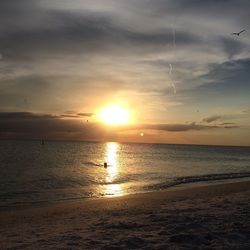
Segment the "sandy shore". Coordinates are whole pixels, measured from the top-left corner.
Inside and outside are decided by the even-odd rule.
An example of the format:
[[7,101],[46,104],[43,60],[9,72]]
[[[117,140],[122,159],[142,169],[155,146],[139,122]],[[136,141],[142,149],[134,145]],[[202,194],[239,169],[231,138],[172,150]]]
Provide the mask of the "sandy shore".
[[0,249],[250,249],[250,181],[195,187],[190,187],[183,189],[125,196],[113,198],[94,199],[71,203],[67,203],[40,208],[6,211],[0,213]]

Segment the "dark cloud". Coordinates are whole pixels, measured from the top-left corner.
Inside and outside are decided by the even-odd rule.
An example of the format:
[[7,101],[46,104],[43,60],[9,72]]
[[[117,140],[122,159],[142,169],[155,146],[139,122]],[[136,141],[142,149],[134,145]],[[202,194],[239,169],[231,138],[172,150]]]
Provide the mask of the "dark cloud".
[[50,76],[36,75],[28,74],[30,75],[12,77],[5,79],[0,80],[1,86],[0,84],[0,88],[1,92],[10,93],[26,94],[30,95],[38,93],[40,94],[44,91],[46,93],[50,91],[51,83],[52,85],[53,80],[58,78],[58,76]]
[[72,114],[73,116],[76,112],[77,111],[71,110],[67,110],[63,113],[68,114]]
[[[132,31],[130,31],[124,32],[123,38],[130,42],[134,42],[139,44],[143,46],[150,44],[154,45],[156,47],[160,45],[165,45],[174,43],[173,42],[173,31],[169,29],[168,31],[167,29],[161,32],[149,33],[130,32]],[[175,43],[176,46],[186,46],[192,44],[192,45],[197,44],[203,40],[198,36],[193,34],[186,31],[178,31],[180,32],[176,32],[175,36],[177,37]]]
[[53,76],[34,75],[18,76],[12,75],[14,76],[4,79],[0,79],[0,102],[1,108],[6,108],[10,110],[18,110],[16,111],[24,110],[28,110],[32,108],[36,109],[39,105],[45,107],[50,99],[55,99],[54,95],[57,89],[56,85],[53,84],[55,79],[59,79],[59,77]]
[[90,117],[94,115],[94,113],[78,113],[77,115],[81,117]]
[[[98,48],[104,48],[108,44],[109,36],[114,31],[112,27],[108,22],[102,18],[92,17],[86,17],[77,15],[54,13],[51,13],[46,21],[48,27],[25,30],[19,29],[0,34],[1,43],[0,44],[0,50],[6,60],[23,60],[32,59],[40,60],[44,58],[44,57],[55,58],[59,56],[71,54],[77,55],[79,53],[86,53],[92,51],[98,52]],[[49,25],[50,21],[52,23],[59,23],[59,25]]]
[[37,139],[41,138],[56,139],[67,139],[90,140],[101,140],[105,139],[116,138],[118,133],[124,131],[122,132],[137,130],[149,130],[173,132],[183,132],[193,130],[201,130],[225,128],[235,128],[238,126],[209,126],[201,124],[192,123],[188,124],[146,124],[130,126],[107,127],[97,123],[83,123],[78,119],[68,119],[64,118],[59,115],[43,114],[39,114],[27,112],[0,112],[0,139]]
[[207,117],[202,119],[202,122],[210,123],[221,119],[222,117],[218,115],[212,115],[214,116]]
[[220,40],[223,49],[228,56],[229,59],[231,59],[235,56],[239,54],[245,50],[246,50],[247,46],[247,45],[240,41],[238,38],[234,37],[221,37]]
[[24,21],[33,17],[38,16],[33,13],[37,8],[35,8],[35,4],[34,6],[35,1],[29,0],[17,1],[19,0],[9,0],[11,1],[5,0],[1,0],[0,7],[0,20],[1,24],[0,27],[0,31],[2,31],[14,29],[19,28],[23,25],[27,26],[25,25],[29,24]]
[[241,126],[234,125],[230,125],[232,126],[226,125],[228,126],[223,126],[223,128],[228,129],[239,128]]
[[170,132],[181,132],[192,131],[192,130],[196,131],[205,130],[215,129],[230,128],[228,127],[235,128],[239,126],[228,126],[212,125],[196,124],[194,121],[193,123],[187,124],[143,124],[135,126],[126,126],[118,128],[120,130],[129,130],[127,131],[134,130],[144,130],[142,131],[149,130],[163,131]]
[[204,75],[204,79],[211,81],[208,83],[200,87],[205,89],[208,88],[215,88],[216,91],[229,92],[231,92],[230,91],[235,93],[239,91],[244,92],[250,90],[250,86],[249,82],[250,74],[249,67],[250,69],[250,58],[245,58],[247,59],[242,59],[238,60],[228,61],[221,64],[216,64],[212,65],[210,70],[208,74]]
[[61,114],[60,117],[71,118],[78,118],[87,117],[91,117],[95,114],[93,113],[67,113],[65,114]]
[[[1,43],[0,44],[0,50],[6,60],[13,60],[11,61],[32,59],[41,60],[45,57],[56,58],[59,56],[74,55],[88,55],[92,53],[103,53],[107,50],[115,49],[118,54],[118,49],[122,52],[133,46],[135,51],[144,48],[144,52],[153,47],[158,50],[160,46],[172,43],[173,39],[172,30],[167,28],[160,31],[137,31],[116,25],[111,18],[103,16],[94,16],[87,13],[82,14],[74,13],[66,13],[51,11],[46,20],[47,27],[39,27],[35,29],[31,29],[27,30],[19,29],[12,31],[8,31],[0,34]],[[186,46],[201,43],[201,37],[184,30],[180,30],[176,32],[176,46]],[[59,24],[50,26],[50,22]]]
[[[213,116],[207,117],[202,120],[202,122],[207,123],[212,123],[212,122],[220,120],[225,118],[226,119],[231,117],[231,116],[235,118],[236,116],[237,118],[237,115],[233,116],[235,115],[229,115],[222,117],[224,116],[215,115]],[[239,128],[241,126],[239,126],[232,122],[223,122],[218,125],[218,127],[219,127],[227,129]]]
[[224,122],[219,125],[235,125],[235,123],[231,122]]
[[30,119],[34,120],[38,119],[42,120],[49,119],[59,119],[63,117],[70,118],[77,118],[86,117],[90,117],[94,114],[93,113],[89,113],[67,114],[54,115],[50,114],[43,114],[28,112],[0,112],[0,119],[13,120],[23,120]]
[[15,120],[32,119],[54,119],[58,117],[56,115],[46,114],[37,114],[29,112],[0,112],[0,119],[5,119],[10,120],[14,119]]
[[216,104],[221,106],[222,105],[232,105],[236,106],[239,102],[245,105],[249,104],[250,83],[249,85],[250,71],[249,72],[250,65],[250,58],[245,59],[233,60],[221,63],[209,65],[209,72],[193,80],[193,82],[198,82],[201,84],[196,87],[189,89],[179,91],[179,96],[176,97],[178,101],[180,97],[181,101],[185,100],[188,104],[189,103],[200,105],[208,104],[212,106]]
[[79,116],[75,115],[71,114],[73,115],[67,114],[61,114],[60,117],[71,118],[79,118]]
[[32,113],[26,112],[16,112],[12,113],[2,112],[0,115],[0,139],[39,139],[43,138],[50,139],[68,139],[89,140],[87,139],[96,140],[102,140],[106,136],[112,135],[105,128],[99,124],[91,123],[83,123],[78,119],[69,119],[63,118],[59,115],[41,114]]
[[224,11],[233,9],[234,8],[242,7],[242,5],[245,6],[250,6],[248,2],[244,0],[212,0],[208,1],[204,0],[176,0],[178,1],[174,1],[174,3],[176,6],[185,7],[188,9],[197,10],[208,10],[206,11],[213,10],[218,10],[216,11],[224,10]]
[[[25,0],[21,2],[16,0],[12,1],[3,0],[0,4],[1,13],[0,18],[0,30],[4,28],[4,32],[0,32],[0,52],[3,53],[5,60],[26,60],[32,58],[40,60],[46,56],[53,57],[64,56],[68,54],[73,55],[95,53],[109,49],[118,47],[120,51],[129,50],[130,45],[138,49],[144,48],[146,53],[147,47],[152,47],[156,50],[159,50],[159,46],[173,43],[173,31],[168,23],[165,28],[161,25],[159,29],[156,21],[154,29],[147,30],[143,24],[141,28],[136,29],[130,25],[123,24],[115,13],[103,11],[101,6],[95,11],[90,11],[87,7],[91,6],[95,10],[95,4],[88,3],[84,4],[74,3],[73,5],[78,6],[81,11],[74,11],[69,8],[54,8],[55,4],[62,2],[51,1],[51,8],[49,3],[44,7],[41,1],[30,1]],[[175,20],[182,19],[182,17],[191,18],[185,16],[185,13],[190,11],[197,14],[197,9],[204,9],[205,13],[211,8],[217,10],[219,6],[224,9],[234,9],[245,2],[225,1],[221,1],[210,3],[210,1],[167,1],[157,0],[153,2],[147,1],[138,1],[137,3],[130,1],[123,5],[121,1],[116,5],[111,1],[102,1],[112,6],[118,13],[122,12],[120,8],[125,4],[129,10],[134,8],[138,11],[127,13],[133,16],[140,15],[136,18],[148,18],[150,13],[154,16],[155,7],[168,12],[169,16],[181,15]],[[203,44],[205,40],[201,38],[195,30],[187,29],[177,22],[176,35],[176,46],[182,46]],[[229,38],[220,38],[224,50],[228,53],[230,57],[238,53],[243,49],[243,45],[239,41]],[[142,11],[145,8],[151,10],[146,13]],[[179,8],[182,13],[177,13]],[[123,13],[126,18],[126,10]],[[129,17],[127,21],[129,24]]]
[[[8,20],[16,20],[17,26],[10,21],[6,27],[1,22],[0,25],[5,27],[5,31],[0,33],[0,51],[3,55],[4,60],[0,68],[5,75],[4,79],[0,79],[1,105],[6,110],[38,110],[47,109],[50,103],[52,108],[58,109],[59,102],[58,93],[65,96],[65,92],[75,95],[76,89],[88,92],[92,90],[102,89],[114,91],[126,88],[146,89],[145,85],[152,85],[152,80],[148,84],[132,81],[123,83],[123,80],[115,76],[113,72],[120,72],[115,69],[116,60],[125,64],[123,69],[129,77],[131,70],[135,81],[142,72],[136,72],[132,65],[125,61],[130,57],[134,57],[137,53],[142,57],[149,53],[154,53],[166,49],[165,45],[173,42],[172,29],[168,27],[154,30],[138,29],[124,26],[115,21],[113,16],[101,11],[95,13],[86,10],[82,12],[53,9],[44,9],[39,5],[28,1],[19,8],[19,3],[13,10],[17,12],[16,16],[11,12],[13,4],[5,2],[1,3],[9,15]],[[200,37],[183,29],[177,29],[176,34],[176,46],[185,47],[200,43]],[[98,58],[100,55],[110,59],[110,67],[105,73],[99,74],[95,71],[101,71],[103,66],[98,64],[93,58]],[[78,85],[75,79],[79,75]],[[127,70],[128,66],[134,69]],[[44,104],[45,99],[48,105]],[[96,81],[102,83],[92,83]],[[81,64],[82,68],[78,69]]]
[[147,124],[139,126],[138,129],[144,129],[155,130],[173,132],[183,132],[193,130],[202,130],[207,129],[220,128],[217,126],[210,126],[199,124],[197,124],[193,122],[194,123],[186,124]]
[[177,15],[194,14],[198,17],[199,16],[214,18],[216,17],[220,19],[223,17],[231,18],[235,19],[235,18],[242,22],[248,22],[248,10],[250,7],[250,3],[245,0],[213,0],[209,1],[203,0],[180,0],[170,1],[158,0],[156,4],[154,3],[159,13],[160,12],[171,12],[171,11]]

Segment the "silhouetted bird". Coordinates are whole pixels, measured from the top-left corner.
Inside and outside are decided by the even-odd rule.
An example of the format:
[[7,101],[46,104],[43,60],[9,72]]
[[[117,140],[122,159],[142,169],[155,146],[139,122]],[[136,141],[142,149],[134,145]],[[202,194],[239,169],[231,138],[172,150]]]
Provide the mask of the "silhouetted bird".
[[239,32],[236,32],[230,34],[232,35],[237,35],[238,36],[246,30],[244,29]]

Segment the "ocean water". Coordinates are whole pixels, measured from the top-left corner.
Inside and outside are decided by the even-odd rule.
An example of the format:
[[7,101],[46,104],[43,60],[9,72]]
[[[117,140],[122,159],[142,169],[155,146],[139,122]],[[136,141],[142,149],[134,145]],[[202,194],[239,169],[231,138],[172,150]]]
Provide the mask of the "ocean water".
[[[165,189],[187,183],[198,183],[202,181],[228,180],[237,178],[250,177],[250,147],[205,146],[191,145],[136,144],[109,142],[62,142],[48,141],[43,145],[38,141],[0,141],[0,207],[4,208],[12,206],[26,206],[43,203],[50,203],[67,201],[92,197],[104,197]],[[103,165],[104,161],[109,165],[106,169]]]

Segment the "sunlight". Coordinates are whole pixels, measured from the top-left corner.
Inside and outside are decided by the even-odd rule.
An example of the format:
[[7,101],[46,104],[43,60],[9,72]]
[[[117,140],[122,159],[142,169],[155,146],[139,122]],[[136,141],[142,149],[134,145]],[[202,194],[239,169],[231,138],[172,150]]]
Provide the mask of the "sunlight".
[[113,195],[117,196],[120,196],[124,194],[123,189],[121,184],[109,184],[105,186],[105,194],[108,196],[112,196],[110,195],[115,196]]
[[117,155],[118,143],[112,142],[110,142],[106,144],[106,161],[108,165],[107,169],[107,173],[106,182],[111,183],[113,182],[118,172],[118,169],[119,165],[117,159]]
[[103,190],[106,195],[120,195],[124,192],[123,191],[122,185],[114,183],[119,173],[119,163],[118,159],[117,152],[119,148],[119,144],[114,142],[110,142],[106,144],[106,154],[105,161],[106,161],[108,165],[106,169],[107,172],[106,181],[107,184],[104,186],[104,190]]
[[102,122],[108,125],[120,125],[127,124],[129,121],[129,114],[128,110],[127,110],[122,107],[118,106],[114,105],[116,106],[110,106],[105,108],[99,113],[99,117]]

